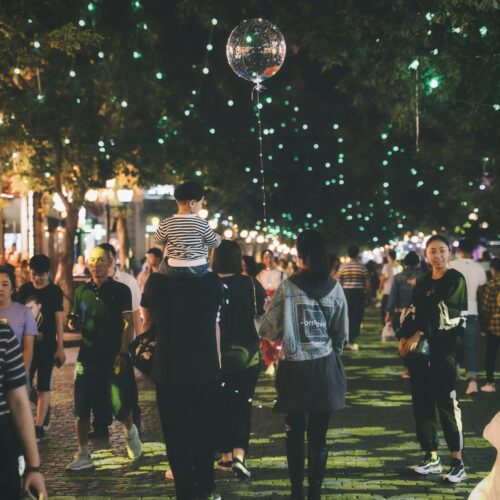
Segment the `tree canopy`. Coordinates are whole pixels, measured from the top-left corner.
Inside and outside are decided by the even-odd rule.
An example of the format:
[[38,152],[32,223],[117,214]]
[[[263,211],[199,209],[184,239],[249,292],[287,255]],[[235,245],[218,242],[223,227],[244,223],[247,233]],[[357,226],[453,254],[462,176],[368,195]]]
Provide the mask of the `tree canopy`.
[[[59,191],[79,206],[85,192],[132,164],[139,184],[147,185],[197,178],[207,186],[211,211],[234,216],[240,225],[263,227],[255,101],[250,100],[251,84],[235,77],[227,63],[224,50],[229,32],[244,18],[265,17],[281,28],[287,42],[287,57],[281,71],[266,83],[261,98],[269,229],[291,239],[306,227],[322,227],[340,247],[353,240],[376,245],[415,229],[469,230],[493,223],[496,207],[495,169],[498,162],[499,72],[499,11],[494,1],[426,1],[249,1],[226,4],[213,0],[164,2],[159,0],[111,1],[22,1],[10,3],[1,16],[0,83],[1,113],[0,136],[4,170],[9,170],[12,152],[25,143],[32,151],[29,180],[40,189]],[[416,115],[419,119],[418,152],[416,142]],[[478,212],[477,222],[468,218],[475,208]]]

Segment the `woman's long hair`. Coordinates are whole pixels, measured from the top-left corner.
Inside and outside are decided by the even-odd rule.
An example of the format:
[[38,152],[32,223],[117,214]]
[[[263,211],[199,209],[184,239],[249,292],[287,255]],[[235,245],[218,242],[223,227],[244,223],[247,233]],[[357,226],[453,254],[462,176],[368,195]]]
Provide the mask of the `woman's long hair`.
[[308,230],[303,232],[298,236],[297,243],[297,252],[303,263],[306,268],[304,274],[312,284],[317,285],[324,283],[328,278],[330,274],[330,266],[325,237],[317,231],[313,230]]

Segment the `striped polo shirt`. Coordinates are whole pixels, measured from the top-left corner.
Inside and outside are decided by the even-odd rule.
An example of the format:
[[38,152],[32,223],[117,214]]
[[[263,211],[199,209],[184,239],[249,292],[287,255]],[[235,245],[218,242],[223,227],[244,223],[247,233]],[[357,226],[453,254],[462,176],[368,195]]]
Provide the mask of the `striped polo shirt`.
[[155,245],[165,245],[164,250],[164,255],[168,260],[168,264],[173,267],[181,267],[202,265],[208,263],[208,247],[214,248],[219,246],[221,239],[210,227],[207,221],[195,214],[183,215],[176,214],[163,220],[160,224],[154,238]]
[[5,393],[8,391],[24,385],[26,382],[26,377],[24,364],[21,349],[18,341],[14,334],[8,325],[4,324],[0,324],[0,421],[6,419],[9,413]]
[[349,262],[342,264],[336,277],[344,289],[364,289],[366,282],[369,278],[369,273],[365,266],[361,264],[358,260],[352,260]]

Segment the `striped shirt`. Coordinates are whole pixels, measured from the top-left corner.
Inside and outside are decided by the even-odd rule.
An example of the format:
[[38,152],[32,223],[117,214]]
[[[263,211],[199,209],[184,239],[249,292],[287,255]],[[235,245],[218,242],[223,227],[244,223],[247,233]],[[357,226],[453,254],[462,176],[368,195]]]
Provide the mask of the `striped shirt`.
[[369,278],[369,273],[365,266],[356,260],[352,260],[341,265],[337,277],[338,280],[344,289],[365,289],[366,282]]
[[20,346],[18,341],[9,326],[4,324],[0,324],[0,420],[5,419],[9,412],[5,395],[6,391],[8,391],[24,385],[26,382],[26,377],[24,364]]
[[204,265],[208,263],[208,247],[215,248],[219,246],[221,239],[210,227],[207,221],[195,214],[183,215],[176,214],[163,220],[160,225],[154,237],[154,243],[157,245],[165,245],[164,250],[164,255],[168,260],[168,264],[173,267],[180,267]]

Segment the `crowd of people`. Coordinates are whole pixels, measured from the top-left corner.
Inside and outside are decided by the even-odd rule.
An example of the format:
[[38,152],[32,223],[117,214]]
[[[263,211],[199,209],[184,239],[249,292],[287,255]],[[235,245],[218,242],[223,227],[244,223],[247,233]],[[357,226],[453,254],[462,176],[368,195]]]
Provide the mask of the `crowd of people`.
[[[262,251],[258,265],[252,256],[243,256],[237,242],[221,239],[198,214],[204,200],[203,188],[193,181],[179,185],[174,191],[179,213],[162,220],[154,240],[159,247],[148,250],[144,266],[137,278],[117,268],[115,247],[106,243],[92,249],[87,262],[77,262],[79,274],[88,274],[88,279],[76,286],[67,327],[81,332],[82,339],[75,367],[74,410],[78,449],[67,470],[94,468],[88,439],[107,438],[113,417],[122,423],[129,458],[137,459],[142,453],[140,408],[130,345],[135,336],[155,339],[149,375],[156,386],[157,403],[170,467],[165,476],[174,481],[178,499],[219,499],[214,480],[214,456],[218,453],[215,467],[244,480],[253,475],[246,463],[251,429],[252,402],[262,364],[267,376],[274,376],[277,395],[274,411],[284,414],[286,455],[293,499],[303,499],[307,457],[307,499],[319,499],[328,457],[326,436],[332,412],[345,407],[346,379],[341,357],[344,349],[355,351],[362,347],[362,325],[365,306],[379,292],[381,323],[394,329],[405,366],[404,375],[410,378],[417,439],[425,456],[412,468],[416,474],[424,475],[443,472],[438,452],[436,409],[451,456],[449,471],[442,477],[453,484],[465,480],[463,429],[456,389],[457,368],[466,368],[467,395],[478,391],[477,339],[481,331],[487,332],[486,381],[480,390],[495,393],[494,370],[500,335],[500,258],[492,259],[490,281],[483,267],[472,260],[473,243],[465,239],[458,244],[458,258],[450,263],[451,252],[448,240],[440,234],[428,238],[425,249],[426,267],[416,252],[407,252],[400,265],[391,249],[380,272],[361,262],[357,246],[348,247],[348,260],[342,264],[327,252],[327,241],[318,231],[306,230],[297,239],[297,264],[277,259],[271,250]],[[51,266],[48,257],[36,254],[29,262],[29,279],[18,288],[14,270],[6,264],[0,270],[0,452],[1,490],[14,499],[21,495],[19,468],[24,469],[24,485],[47,497],[36,442],[45,438],[50,425],[50,397],[52,369],[65,364],[63,293],[49,278]],[[37,405],[34,426],[28,396]],[[213,248],[210,263],[207,248]]]

